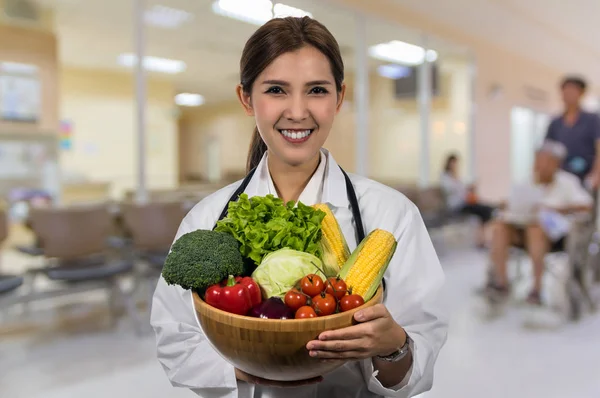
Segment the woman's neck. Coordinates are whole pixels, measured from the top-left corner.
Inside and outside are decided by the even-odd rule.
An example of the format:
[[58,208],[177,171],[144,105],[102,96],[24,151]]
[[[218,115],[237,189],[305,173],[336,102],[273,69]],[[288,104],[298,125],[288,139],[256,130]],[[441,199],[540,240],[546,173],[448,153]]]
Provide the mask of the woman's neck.
[[275,156],[268,156],[267,160],[269,171],[278,195],[285,203],[292,201],[297,202],[300,196],[318,167],[320,162],[320,151],[315,158],[303,165],[299,166],[291,166],[283,162]]

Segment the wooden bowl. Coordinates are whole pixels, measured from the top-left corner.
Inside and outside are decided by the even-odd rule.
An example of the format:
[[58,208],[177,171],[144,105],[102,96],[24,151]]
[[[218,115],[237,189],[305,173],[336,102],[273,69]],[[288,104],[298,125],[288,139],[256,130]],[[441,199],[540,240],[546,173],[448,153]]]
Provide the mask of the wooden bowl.
[[207,338],[215,350],[233,366],[249,374],[266,379],[281,381],[293,381],[307,379],[323,375],[343,365],[339,363],[326,363],[309,356],[306,344],[310,341],[316,339],[321,332],[343,328],[356,324],[353,316],[356,311],[381,303],[383,299],[383,290],[381,285],[375,295],[365,305],[349,311],[328,316],[306,319],[291,319],[281,320],[257,318],[237,315],[220,310],[205,303],[198,294],[192,293],[197,318]]

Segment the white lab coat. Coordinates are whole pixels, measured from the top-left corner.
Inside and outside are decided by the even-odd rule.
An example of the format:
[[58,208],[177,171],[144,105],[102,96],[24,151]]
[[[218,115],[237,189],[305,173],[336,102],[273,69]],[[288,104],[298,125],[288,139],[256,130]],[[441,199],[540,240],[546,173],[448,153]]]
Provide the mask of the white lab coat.
[[[447,324],[435,303],[437,294],[444,282],[444,275],[430,238],[416,206],[398,191],[363,177],[349,174],[357,196],[366,234],[378,227],[393,232],[399,244],[385,275],[386,286],[384,303],[394,318],[412,338],[414,363],[404,381],[394,388],[384,388],[375,376],[372,360],[351,362],[325,376],[323,383],[295,388],[267,388],[236,381],[233,367],[215,351],[205,337],[195,315],[191,293],[175,285],[169,286],[160,278],[153,299],[151,322],[156,334],[158,358],[173,386],[188,388],[204,398],[279,398],[323,398],[412,397],[430,389],[432,385],[434,365],[447,336]],[[358,245],[343,174],[330,154],[323,149],[327,165],[322,171],[323,183],[316,185],[321,201],[331,206],[352,251]],[[199,202],[183,220],[175,239],[185,233],[198,229],[212,229],[227,201],[238,186],[239,182],[220,190]],[[271,194],[272,187],[265,156],[245,191],[250,197]]]

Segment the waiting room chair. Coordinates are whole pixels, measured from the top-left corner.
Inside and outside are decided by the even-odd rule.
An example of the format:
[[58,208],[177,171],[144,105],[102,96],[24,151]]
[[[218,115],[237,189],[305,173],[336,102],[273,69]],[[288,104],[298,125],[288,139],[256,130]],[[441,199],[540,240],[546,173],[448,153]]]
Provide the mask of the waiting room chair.
[[149,304],[150,305],[156,281],[161,272],[166,259],[179,227],[189,208],[184,202],[178,201],[154,202],[144,204],[129,203],[121,205],[121,209],[124,226],[131,237],[131,250],[135,259],[146,265],[144,270],[138,276],[147,280],[148,284]]
[[[29,293],[24,300],[28,302],[76,292],[99,289],[107,290],[113,317],[118,305],[123,304],[127,313],[133,322],[136,332],[141,332],[141,324],[131,294],[125,292],[120,285],[120,278],[132,274],[133,262],[114,255],[107,247],[107,239],[111,230],[112,218],[105,204],[75,207],[34,209],[31,218],[32,227],[42,243],[43,254],[45,263],[42,267],[29,270],[28,277]],[[40,291],[35,290],[35,280],[42,275],[51,281],[53,288]]]

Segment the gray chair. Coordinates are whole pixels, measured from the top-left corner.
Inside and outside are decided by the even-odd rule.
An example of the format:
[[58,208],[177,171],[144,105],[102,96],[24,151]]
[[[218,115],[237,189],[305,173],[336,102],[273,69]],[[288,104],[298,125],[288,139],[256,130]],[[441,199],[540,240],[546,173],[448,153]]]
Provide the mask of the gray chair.
[[[106,205],[90,205],[78,207],[34,209],[31,215],[32,228],[41,241],[45,263],[42,267],[28,271],[29,292],[25,301],[39,300],[72,293],[89,290],[103,289],[107,291],[112,314],[116,319],[116,310],[123,304],[127,313],[133,321],[136,332],[141,332],[141,324],[131,296],[120,287],[120,279],[131,274],[133,270],[133,261],[116,256],[107,248],[107,239],[111,230],[112,218]],[[39,277],[44,277],[52,281],[53,288],[36,291],[35,280]]]
[[136,278],[136,289],[143,278],[147,283],[148,306],[150,307],[155,286],[179,227],[189,208],[183,201],[170,201],[168,202],[154,202],[143,204],[126,203],[121,206],[122,217],[124,225],[131,237],[131,249],[135,260],[139,261],[143,266]]

